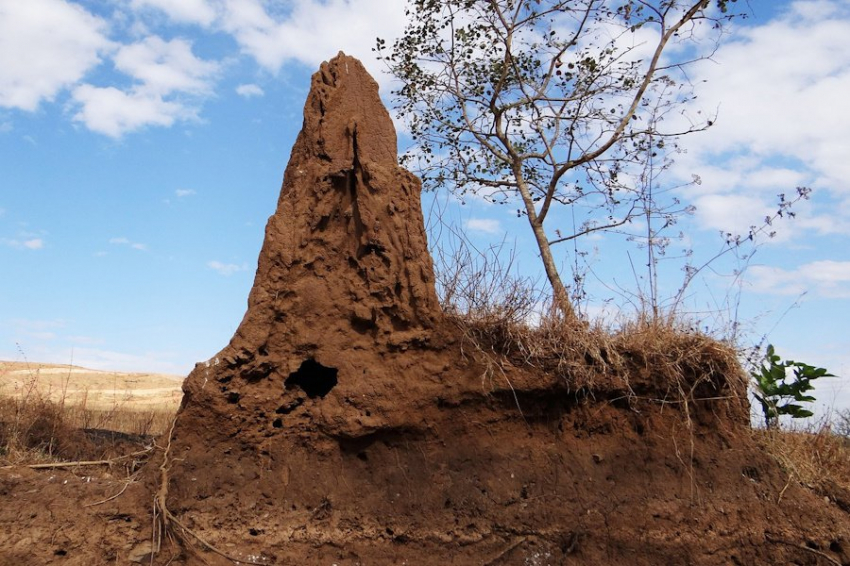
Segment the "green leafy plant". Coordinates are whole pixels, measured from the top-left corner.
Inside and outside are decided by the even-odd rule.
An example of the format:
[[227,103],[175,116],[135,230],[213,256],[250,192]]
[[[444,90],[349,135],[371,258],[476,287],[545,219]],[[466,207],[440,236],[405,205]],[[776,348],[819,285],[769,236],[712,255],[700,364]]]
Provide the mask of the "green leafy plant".
[[[790,360],[782,361],[772,345],[768,345],[765,360],[756,371],[751,372],[756,388],[754,395],[761,405],[767,429],[777,428],[780,415],[788,415],[792,418],[804,418],[813,416],[813,412],[805,408],[802,404],[816,401],[815,397],[805,394],[814,388],[811,382],[822,377],[835,377],[825,369]],[[792,370],[790,376],[788,369]]]

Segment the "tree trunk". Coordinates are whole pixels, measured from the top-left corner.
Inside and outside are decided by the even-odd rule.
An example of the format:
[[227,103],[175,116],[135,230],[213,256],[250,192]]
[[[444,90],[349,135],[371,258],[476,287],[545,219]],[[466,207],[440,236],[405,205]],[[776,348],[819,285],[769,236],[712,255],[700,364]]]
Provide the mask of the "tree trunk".
[[531,228],[534,234],[548,280],[553,292],[553,304],[567,320],[575,321],[578,319],[566,288],[562,281],[551,252],[551,248],[543,226],[538,217],[530,191],[522,173],[521,164],[515,164],[512,169],[522,199],[524,203]]
[[535,236],[547,277],[552,288],[553,292],[553,300],[554,304],[566,318],[573,320],[578,319],[566,288],[562,281],[554,261],[545,231],[540,223],[530,218],[530,223]]

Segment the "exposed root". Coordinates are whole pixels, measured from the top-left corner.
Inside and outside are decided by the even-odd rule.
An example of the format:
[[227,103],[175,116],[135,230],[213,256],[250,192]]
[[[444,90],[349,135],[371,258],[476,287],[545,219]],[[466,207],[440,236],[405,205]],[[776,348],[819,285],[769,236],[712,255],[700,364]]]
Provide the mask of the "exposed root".
[[514,541],[506,548],[500,552],[495,556],[483,564],[482,566],[491,566],[495,564],[506,555],[512,551],[527,540],[527,536],[522,536]]
[[502,377],[510,389],[514,399],[515,404],[522,419],[527,423],[516,392],[504,368],[505,364],[511,365],[509,361],[504,354],[500,354],[492,346],[488,351],[484,349],[482,342],[475,337],[468,328],[458,325],[463,333],[464,339],[461,343],[461,353],[465,358],[464,343],[468,341],[473,346],[474,350],[473,355],[475,360],[485,366],[481,376],[482,388],[488,380],[492,388],[493,375],[498,372]]
[[103,504],[118,498],[124,493],[130,484],[134,483],[138,472],[132,476],[125,481],[124,485],[120,491],[114,495],[100,501],[95,502],[84,505],[84,507],[92,507]]
[[814,554],[822,558],[835,566],[842,566],[842,563],[823,552],[809,547],[805,545],[795,543],[781,539],[776,539],[767,537],[768,542],[783,544],[802,550],[804,550]]
[[267,562],[259,562],[244,558],[236,558],[219,549],[180,521],[168,508],[166,502],[168,494],[170,463],[169,456],[174,428],[177,419],[175,418],[169,430],[162,462],[159,468],[160,476],[160,485],[154,497],[153,508],[153,522],[151,563],[153,563],[153,557],[160,552],[163,534],[171,540],[173,536],[187,543],[186,535],[188,535],[208,550],[236,564],[246,564],[260,566],[267,566]]
[[152,545],[153,551],[152,556],[161,551],[162,536],[164,532],[168,532],[170,519],[173,517],[167,508],[166,503],[168,491],[168,474],[170,463],[169,456],[174,428],[177,419],[175,418],[170,427],[164,452],[162,462],[159,468],[160,474],[160,485],[154,497],[153,508],[153,524]]

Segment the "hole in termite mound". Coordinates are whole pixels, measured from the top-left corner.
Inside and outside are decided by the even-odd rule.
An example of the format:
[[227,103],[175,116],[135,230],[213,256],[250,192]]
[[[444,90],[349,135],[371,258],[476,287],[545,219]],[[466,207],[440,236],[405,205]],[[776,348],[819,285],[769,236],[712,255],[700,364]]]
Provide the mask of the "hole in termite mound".
[[286,389],[291,390],[299,387],[311,399],[318,397],[323,398],[337,385],[338,381],[337,376],[338,372],[337,368],[326,367],[312,359],[308,359],[303,362],[298,370],[290,374],[284,383]]

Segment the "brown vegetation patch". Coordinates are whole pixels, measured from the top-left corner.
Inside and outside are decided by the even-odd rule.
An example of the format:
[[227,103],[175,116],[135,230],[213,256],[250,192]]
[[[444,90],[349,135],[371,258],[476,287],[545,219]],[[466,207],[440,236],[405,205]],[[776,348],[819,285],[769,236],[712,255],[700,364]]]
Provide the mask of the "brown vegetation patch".
[[822,426],[807,430],[785,430],[777,429],[752,431],[757,443],[774,458],[788,475],[788,482],[798,483],[833,501],[845,511],[850,513],[850,443],[847,438],[833,433],[828,426]]

